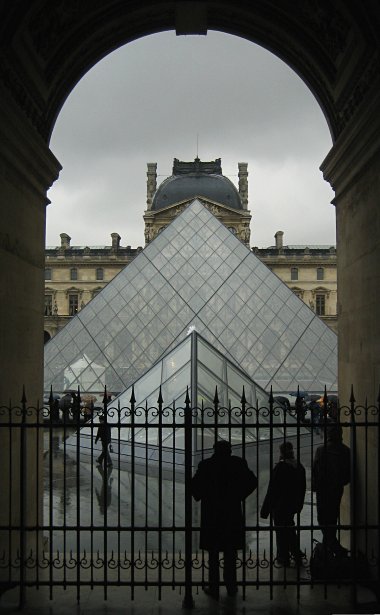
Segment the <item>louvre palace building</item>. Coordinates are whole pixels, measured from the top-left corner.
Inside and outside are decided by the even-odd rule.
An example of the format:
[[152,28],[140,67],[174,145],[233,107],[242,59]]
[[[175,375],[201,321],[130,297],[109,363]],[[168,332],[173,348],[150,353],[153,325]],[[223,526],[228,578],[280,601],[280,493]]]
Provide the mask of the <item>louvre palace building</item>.
[[250,228],[251,214],[248,208],[248,172],[246,163],[239,163],[238,189],[222,172],[221,159],[204,163],[197,158],[191,163],[174,159],[173,174],[157,186],[157,165],[150,162],[147,172],[147,208],[144,213],[145,231],[145,247],[122,246],[119,234],[113,232],[111,245],[102,247],[72,246],[70,237],[62,232],[60,246],[46,249],[45,292],[45,391],[77,388],[99,394],[104,386],[117,393],[125,390],[183,341],[189,332],[195,331],[222,356],[235,365],[264,390],[271,386],[277,391],[293,390],[299,385],[306,390],[336,389],[337,336],[333,330],[336,325],[336,250],[329,246],[285,246],[281,230],[275,234],[275,245],[262,249],[250,248]]
[[[264,248],[250,247],[250,228],[251,214],[248,208],[248,168],[246,163],[238,163],[238,188],[222,174],[221,159],[205,163],[197,158],[192,162],[184,162],[174,159],[173,174],[157,186],[157,163],[147,163],[147,206],[144,216],[146,245],[172,221],[193,199],[197,198],[237,237],[333,330],[337,333],[337,298],[336,247],[327,245],[287,245],[283,231],[277,231],[274,236],[274,245]],[[143,247],[122,246],[120,235],[116,232],[111,235],[109,245],[99,246],[79,246],[71,244],[71,239],[64,231],[60,236],[60,245],[46,247],[45,290],[45,342],[50,339],[127,265],[140,253]]]
[[[173,174],[157,186],[157,163],[147,163],[147,208],[144,214],[146,245],[159,233],[196,197],[237,237],[249,248],[251,215],[248,206],[248,168],[246,163],[238,163],[239,179],[238,189],[223,173],[220,159],[210,162],[202,162],[197,158],[192,162],[184,162],[174,159]],[[61,233],[59,245],[46,247],[45,290],[45,342],[50,339],[127,265],[141,252],[142,247],[122,246],[120,235],[116,232],[111,235],[109,245],[99,246],[83,246],[71,245],[71,238],[65,233]],[[274,245],[263,248],[251,247],[252,251],[264,263],[333,330],[337,333],[337,300],[336,247],[327,245],[286,245],[283,231],[276,231]]]

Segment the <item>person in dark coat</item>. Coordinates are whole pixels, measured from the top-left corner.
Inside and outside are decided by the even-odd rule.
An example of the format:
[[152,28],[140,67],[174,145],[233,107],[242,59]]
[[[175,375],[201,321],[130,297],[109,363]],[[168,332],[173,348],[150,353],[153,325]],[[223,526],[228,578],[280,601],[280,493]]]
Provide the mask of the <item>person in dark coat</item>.
[[302,511],[306,489],[306,475],[304,466],[295,459],[292,442],[284,441],[280,447],[280,459],[273,469],[265,498],[260,513],[262,518],[267,518],[271,512],[276,530],[277,554],[277,562],[284,566],[290,566],[290,555],[294,557],[297,563],[301,563],[303,555],[299,548],[299,544],[293,516]]
[[317,448],[314,459],[312,473],[312,488],[316,493],[318,522],[320,526],[330,526],[321,528],[324,544],[330,548],[337,555],[344,555],[348,553],[340,544],[336,536],[341,500],[345,486],[350,482],[350,449],[342,441],[342,429],[340,425],[327,426],[325,443]]
[[219,592],[219,552],[224,551],[224,581],[229,595],[235,595],[237,591],[236,566],[237,550],[244,547],[244,521],[242,507],[242,502],[257,488],[257,479],[255,475],[248,467],[246,460],[239,457],[231,455],[231,444],[226,441],[219,441],[214,444],[214,454],[209,458],[201,461],[192,480],[192,495],[196,501],[201,501],[201,517],[200,548],[209,551],[209,587],[205,588],[205,592],[217,599]]
[[109,445],[111,442],[111,429],[110,425],[105,423],[104,416],[99,416],[99,425],[95,441],[96,444],[100,438],[102,445],[102,452],[98,458],[97,462],[100,466],[105,458],[108,467],[112,467],[112,460],[109,453]]

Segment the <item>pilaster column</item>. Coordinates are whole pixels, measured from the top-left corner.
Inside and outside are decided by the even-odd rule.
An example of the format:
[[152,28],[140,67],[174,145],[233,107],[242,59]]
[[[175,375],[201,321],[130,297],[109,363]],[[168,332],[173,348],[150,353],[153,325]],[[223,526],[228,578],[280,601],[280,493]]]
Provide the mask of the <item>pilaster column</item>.
[[[335,191],[337,234],[337,252],[339,396],[341,404],[350,407],[349,398],[352,384],[357,405],[363,407],[355,416],[355,421],[360,424],[366,417],[363,406],[367,400],[369,407],[376,405],[380,381],[380,320],[379,316],[380,290],[379,258],[380,254],[380,90],[378,82],[373,87],[351,121],[340,136],[322,164],[321,169]],[[362,427],[349,435],[345,429],[345,441],[352,446],[354,436],[356,446],[351,483],[357,524],[363,522],[376,525],[378,521],[377,499],[371,495],[378,489],[378,428],[366,430]],[[378,528],[366,536],[362,530],[355,533],[357,547],[365,552],[368,542],[374,545],[375,555],[378,542]],[[346,488],[342,508],[342,522],[349,521],[349,489]],[[379,415],[368,412],[368,420],[379,420]],[[350,420],[349,416],[343,416],[341,420]]]
[[[42,521],[42,429],[38,435],[34,428],[22,428],[21,423],[34,423],[38,415],[35,409],[25,413],[20,405],[24,384],[27,400],[24,406],[36,408],[37,404],[42,403],[43,381],[44,268],[46,192],[59,173],[60,165],[43,140],[26,118],[23,113],[8,96],[8,92],[0,87],[0,205],[1,209],[0,248],[1,309],[0,330],[0,404],[3,408],[0,414],[0,490],[2,501],[0,509],[0,525],[17,527]],[[11,533],[0,531],[0,553],[14,563],[27,552],[35,551],[39,536],[34,532],[21,533],[15,530]],[[5,408],[10,404],[21,408],[9,414]],[[8,568],[3,568],[0,572],[1,579],[8,579]],[[20,573],[17,565],[11,574],[16,581]],[[6,426],[10,420],[21,425],[13,428]]]
[[363,403],[367,396],[369,404],[376,402],[380,381],[380,321],[378,314],[380,295],[379,257],[380,247],[380,87],[375,84],[365,101],[338,139],[321,166],[324,177],[335,191],[337,238],[337,270],[339,337],[339,393],[347,401],[352,383],[356,398]]

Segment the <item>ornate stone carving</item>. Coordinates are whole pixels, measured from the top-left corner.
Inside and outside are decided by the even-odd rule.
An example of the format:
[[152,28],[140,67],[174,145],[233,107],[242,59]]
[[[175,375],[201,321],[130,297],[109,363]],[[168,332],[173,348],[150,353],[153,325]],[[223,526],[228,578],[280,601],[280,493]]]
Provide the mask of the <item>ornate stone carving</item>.
[[15,102],[22,110],[41,135],[45,138],[47,135],[45,120],[42,113],[24,86],[19,76],[7,63],[4,58],[0,58],[0,81],[10,92]]
[[332,61],[335,62],[339,54],[345,50],[347,43],[350,27],[350,23],[344,18],[343,14],[337,11],[336,4],[331,3],[330,0],[296,0],[293,4],[297,6],[298,13],[302,20],[312,31],[315,37],[320,43]]
[[62,39],[62,31],[70,26],[76,25],[81,19],[91,12],[91,6],[93,3],[89,0],[58,0],[54,1],[56,2],[43,3],[40,10],[36,12],[30,22],[30,35],[36,50],[45,60],[49,59],[52,49],[58,45]]
[[212,204],[206,203],[204,203],[205,207],[214,215],[216,215],[220,214],[220,208],[217,206]]
[[356,112],[373,82],[374,78],[378,75],[380,59],[378,51],[366,66],[365,70],[361,72],[357,82],[349,98],[344,101],[344,104],[337,114],[337,125],[340,133]]

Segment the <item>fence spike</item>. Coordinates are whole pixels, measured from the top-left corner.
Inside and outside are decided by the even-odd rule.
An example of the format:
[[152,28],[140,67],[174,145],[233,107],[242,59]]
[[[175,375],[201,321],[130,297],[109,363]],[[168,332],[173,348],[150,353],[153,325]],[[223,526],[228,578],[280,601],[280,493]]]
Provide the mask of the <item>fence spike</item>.
[[351,391],[350,400],[349,400],[351,404],[355,403],[356,400],[355,399],[353,387],[353,383],[351,386]]
[[241,402],[242,406],[244,404],[246,404],[245,390],[245,386],[243,384],[243,389],[242,393]]
[[52,384],[50,388],[49,402],[50,406],[52,404],[54,400],[53,395],[53,391]]
[[217,405],[219,402],[218,393],[218,389],[216,385],[215,390],[214,401],[214,405]]
[[185,399],[185,404],[189,405],[190,403],[189,388],[187,384],[186,396]]
[[[269,401],[270,404],[273,404],[274,398],[273,393],[273,389],[271,384],[270,390]],[[297,399],[299,396],[299,385],[298,387],[297,394]]]
[[158,404],[162,404],[163,403],[163,399],[162,394],[161,386],[160,384],[159,393],[159,394],[157,402]]
[[105,384],[104,389],[104,391],[103,404],[107,404],[108,397],[107,394],[107,387]]
[[23,385],[23,389],[21,401],[22,404],[26,404],[27,401],[25,389],[25,385]]
[[380,406],[380,386],[379,384],[379,389],[377,401]]
[[134,390],[134,386],[133,384],[132,389],[130,401],[131,404],[135,404],[136,400]]

